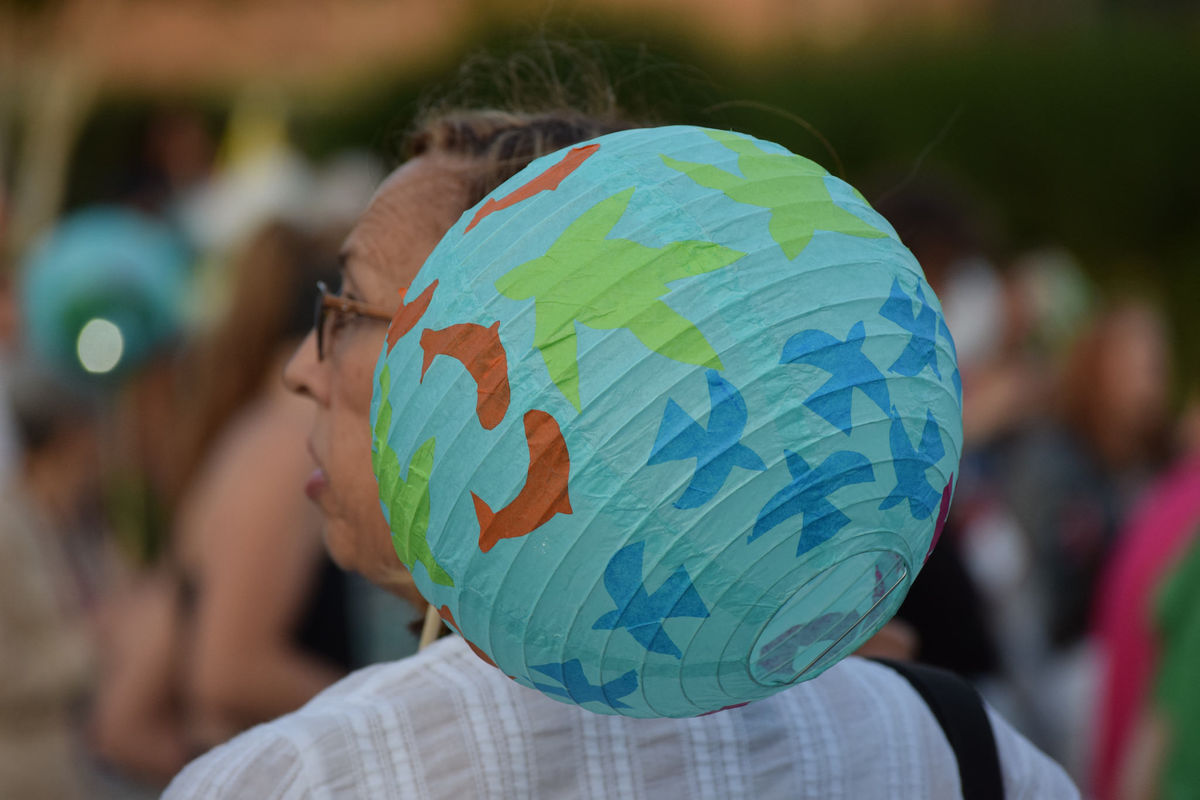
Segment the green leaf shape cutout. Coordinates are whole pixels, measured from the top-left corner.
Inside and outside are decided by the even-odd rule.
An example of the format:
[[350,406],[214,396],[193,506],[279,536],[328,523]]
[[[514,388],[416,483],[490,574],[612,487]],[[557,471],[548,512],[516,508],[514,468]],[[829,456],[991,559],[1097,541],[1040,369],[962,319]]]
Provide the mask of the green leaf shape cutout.
[[690,240],[669,243],[658,249],[627,240],[607,236],[622,217],[634,192],[634,186],[597,203],[574,220],[543,256],[517,266],[496,281],[496,289],[511,300],[535,299],[534,345],[540,352],[552,379],[578,412],[581,408],[577,354],[576,322],[597,330],[627,329],[650,350],[675,361],[722,370],[721,359],[697,327],[660,299],[671,291],[667,283],[721,269],[741,258],[744,253],[711,242]]
[[825,183],[826,171],[815,163],[801,156],[763,151],[753,140],[738,134],[708,130],[709,136],[737,154],[740,176],[709,164],[688,162],[660,155],[666,166],[685,174],[702,186],[720,191],[737,202],[769,209],[772,213],[768,228],[773,239],[778,243],[789,260],[796,258],[807,246],[816,231],[831,231],[864,238],[886,238],[888,234],[835,204]]
[[429,482],[434,461],[436,440],[433,436],[423,443],[412,456],[407,471],[407,479],[401,476],[401,463],[399,457],[386,441],[392,415],[392,410],[387,393],[391,378],[386,363],[379,378],[383,394],[374,430],[372,459],[382,498],[387,507],[392,534],[392,542],[397,555],[410,569],[418,562],[424,565],[434,583],[451,587],[455,585],[450,575],[437,563],[427,541],[430,512]]

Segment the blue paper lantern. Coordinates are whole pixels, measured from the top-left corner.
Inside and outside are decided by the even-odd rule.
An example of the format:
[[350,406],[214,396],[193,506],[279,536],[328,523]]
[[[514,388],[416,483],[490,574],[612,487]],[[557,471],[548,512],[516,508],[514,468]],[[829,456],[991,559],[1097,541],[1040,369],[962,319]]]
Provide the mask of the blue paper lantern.
[[112,379],[130,373],[169,341],[179,332],[188,275],[188,252],[179,239],[163,224],[134,210],[117,207],[96,207],[68,216],[36,244],[23,264],[21,294],[27,340],[32,353],[63,377]]
[[539,159],[468,211],[441,241],[410,287],[377,364],[372,411],[375,469],[395,545],[424,595],[481,655],[523,685],[597,712],[641,717],[698,715],[766,696],[819,673],[851,652],[893,615],[930,550],[949,503],[962,444],[961,401],[954,348],[937,299],[895,232],[852,187],[778,145],[737,134],[687,126],[623,131]]

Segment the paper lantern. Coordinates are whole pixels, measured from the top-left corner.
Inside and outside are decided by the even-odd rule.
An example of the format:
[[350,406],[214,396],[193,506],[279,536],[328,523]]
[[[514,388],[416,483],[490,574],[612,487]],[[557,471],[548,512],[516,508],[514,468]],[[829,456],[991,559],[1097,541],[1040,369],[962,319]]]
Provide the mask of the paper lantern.
[[187,252],[180,240],[159,222],[140,213],[119,207],[98,207],[76,213],[61,222],[33,248],[22,268],[21,300],[30,350],[60,375],[77,378],[87,375],[118,377],[135,368],[177,334],[182,322],[182,305],[187,284]]
[[375,469],[395,545],[427,600],[484,656],[519,683],[593,711],[643,717],[697,715],[760,698],[817,674],[854,650],[894,613],[929,551],[948,507],[961,447],[961,400],[953,345],[936,299],[913,256],[854,189],[780,146],[734,133],[668,126],[614,133],[537,160],[464,215],[444,237],[407,291],[377,365],[372,410]]

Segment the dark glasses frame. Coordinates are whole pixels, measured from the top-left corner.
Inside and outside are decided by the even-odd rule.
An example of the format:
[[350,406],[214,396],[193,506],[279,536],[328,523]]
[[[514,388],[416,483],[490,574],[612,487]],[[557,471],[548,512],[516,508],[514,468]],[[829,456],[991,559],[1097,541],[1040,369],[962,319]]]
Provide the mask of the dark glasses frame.
[[327,315],[331,312],[382,321],[391,322],[393,315],[393,311],[330,292],[324,281],[316,281],[317,294],[314,312],[314,329],[316,336],[318,362],[323,360],[325,326]]

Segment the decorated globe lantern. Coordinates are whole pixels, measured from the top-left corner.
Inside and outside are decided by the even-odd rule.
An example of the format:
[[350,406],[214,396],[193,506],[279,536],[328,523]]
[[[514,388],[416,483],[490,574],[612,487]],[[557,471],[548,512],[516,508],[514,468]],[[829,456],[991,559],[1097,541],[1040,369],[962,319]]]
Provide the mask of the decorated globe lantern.
[[960,387],[953,345],[937,299],[895,232],[852,187],[778,145],[739,134],[690,126],[617,132],[541,158],[486,197],[446,234],[403,297],[378,360],[372,408],[375,472],[394,543],[423,595],[481,656],[520,684],[593,711],[641,717],[698,715],[760,698],[817,675],[858,647],[893,615],[930,551],[947,512],[962,444]]

